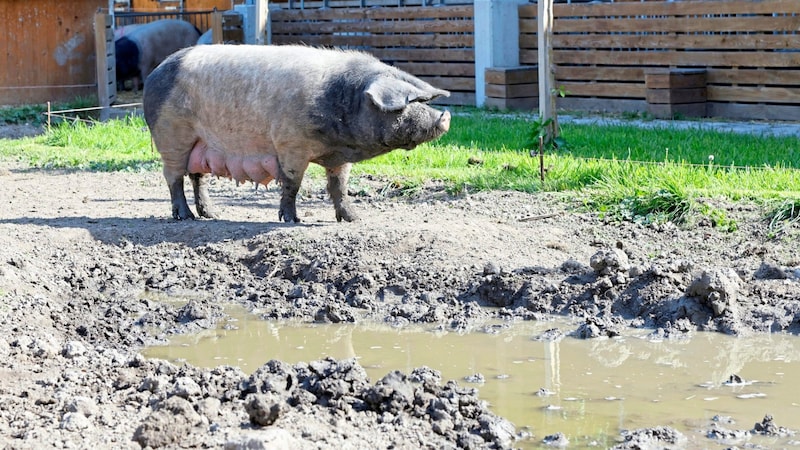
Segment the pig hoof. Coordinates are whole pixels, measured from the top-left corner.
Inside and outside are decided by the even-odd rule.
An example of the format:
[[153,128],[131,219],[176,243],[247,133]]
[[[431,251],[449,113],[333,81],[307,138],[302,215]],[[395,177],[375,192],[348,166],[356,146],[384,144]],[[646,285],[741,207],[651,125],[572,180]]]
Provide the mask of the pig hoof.
[[220,216],[217,210],[216,209],[204,208],[198,208],[198,214],[202,217],[210,219],[218,219]]
[[279,212],[279,220],[283,220],[286,224],[291,222],[298,223],[302,221],[297,217],[295,213],[289,213],[285,212],[281,209]]
[[194,214],[187,208],[177,208],[177,207],[173,209],[173,218],[176,220],[185,220],[190,219],[194,220],[195,218]]
[[341,222],[343,220],[347,222],[352,222],[358,220],[358,216],[348,210],[344,209],[342,210],[336,210],[336,218],[337,222]]

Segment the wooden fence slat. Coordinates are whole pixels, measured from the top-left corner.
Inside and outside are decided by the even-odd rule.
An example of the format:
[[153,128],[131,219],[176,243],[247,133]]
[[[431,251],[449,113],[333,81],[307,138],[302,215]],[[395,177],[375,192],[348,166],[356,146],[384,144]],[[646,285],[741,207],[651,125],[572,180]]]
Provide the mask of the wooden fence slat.
[[443,8],[419,7],[393,8],[376,8],[372,9],[348,8],[309,9],[295,10],[276,10],[271,12],[273,22],[313,21],[350,20],[360,19],[379,20],[415,20],[436,18],[437,19],[447,19],[462,18],[471,20],[473,16],[473,5],[462,5]]
[[554,29],[554,33],[599,32],[613,32],[617,33],[626,32],[634,33],[651,32],[671,32],[694,33],[725,32],[745,31],[752,32],[792,32],[800,29],[800,16],[790,16],[770,17],[764,16],[742,17],[694,17],[682,16],[680,17],[629,17],[581,19],[570,20],[564,19],[557,20]]
[[644,78],[645,68],[641,67],[592,67],[558,66],[555,70],[557,80],[581,81],[613,81],[636,82],[643,82]]
[[708,86],[707,91],[708,101],[742,102],[775,103],[791,103],[795,104],[800,103],[800,87],[794,87],[790,88],[782,87],[726,86]]
[[435,7],[375,8],[367,9],[366,13],[368,18],[376,20],[393,20],[406,19],[406,20],[460,18],[472,20],[474,13],[473,5],[452,5],[445,8]]
[[436,87],[452,91],[475,91],[475,77],[455,77],[433,76],[419,76],[420,79],[427,82]]
[[660,2],[625,2],[594,4],[557,4],[554,8],[555,17],[589,17],[612,16],[651,16],[682,15],[686,16],[708,14],[747,14],[800,13],[800,4],[794,0],[728,1],[730,0],[712,1],[706,0],[702,1]]
[[412,21],[392,22],[390,26],[387,22],[375,21],[343,22],[296,22],[283,24],[279,27],[275,23],[273,34],[277,35],[288,34],[300,34],[304,33],[319,34],[347,33],[366,32],[378,34],[405,33],[429,33],[433,32],[446,33],[472,33],[474,28],[473,22],[460,20],[439,20],[435,21]]
[[615,65],[674,66],[700,67],[715,66],[734,66],[745,65],[749,67],[800,67],[800,52],[762,52],[752,51],[730,52],[706,51],[619,51],[597,50],[587,51],[555,49],[554,54],[554,63],[568,65],[585,64]]
[[560,89],[564,89],[570,97],[581,96],[618,98],[644,98],[646,93],[645,84],[635,85],[627,83],[610,82],[608,83],[580,83],[565,81],[557,81],[557,85]]
[[403,61],[412,62],[431,61],[474,62],[474,51],[471,49],[375,49],[372,53],[380,59],[390,61]]
[[398,62],[393,65],[417,76],[431,75],[450,76],[475,76],[475,65],[471,63],[448,63],[436,62],[434,63]]
[[419,48],[442,47],[471,47],[473,44],[471,35],[459,34],[413,34],[379,35],[350,36],[346,35],[304,35],[273,36],[274,43],[289,42],[302,42],[308,45],[321,46],[356,47],[373,47],[377,48],[390,47],[414,47]]
[[707,72],[707,83],[710,84],[777,85],[791,85],[795,86],[800,85],[800,81],[797,70],[777,70],[758,68],[760,69],[712,69]]
[[800,49],[800,35],[752,34],[743,35],[739,34],[671,34],[613,35],[594,33],[591,34],[575,35],[556,34],[553,38],[553,45],[557,48],[630,48],[653,49],[683,49],[736,50],[744,49],[753,50],[791,50]]

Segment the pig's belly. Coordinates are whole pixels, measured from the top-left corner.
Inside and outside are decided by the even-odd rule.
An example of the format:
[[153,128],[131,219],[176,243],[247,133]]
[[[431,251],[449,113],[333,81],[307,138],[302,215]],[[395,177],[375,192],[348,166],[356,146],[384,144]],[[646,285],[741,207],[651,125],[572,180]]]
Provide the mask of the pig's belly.
[[239,182],[252,181],[266,185],[271,181],[278,178],[279,173],[278,162],[275,155],[263,154],[240,155],[227,153],[209,147],[203,140],[199,140],[193,148],[190,154],[187,170],[190,173],[209,173],[215,175],[234,179]]

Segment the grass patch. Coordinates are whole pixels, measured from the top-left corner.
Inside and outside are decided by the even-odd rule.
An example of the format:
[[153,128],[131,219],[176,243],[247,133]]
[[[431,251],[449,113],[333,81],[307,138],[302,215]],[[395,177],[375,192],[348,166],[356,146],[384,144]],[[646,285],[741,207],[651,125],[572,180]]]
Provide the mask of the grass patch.
[[128,117],[128,118],[103,122],[62,122],[53,126],[50,131],[40,136],[18,140],[0,140],[0,157],[14,158],[36,168],[53,169],[73,169],[106,171],[127,170],[153,170],[160,167],[160,157],[150,146],[150,136],[142,117]]
[[782,233],[786,228],[800,224],[800,198],[791,198],[778,202],[773,206],[767,216],[769,236],[773,238]]
[[[697,198],[751,199],[764,202],[785,200],[800,192],[800,152],[797,137],[752,136],[702,129],[643,128],[633,125],[598,125],[560,124],[566,146],[544,154],[545,180],[540,179],[539,159],[531,157],[527,146],[531,133],[533,115],[491,114],[480,109],[456,109],[449,133],[437,141],[424,144],[412,151],[399,150],[354,165],[354,186],[359,190],[358,175],[386,179],[386,188],[412,195],[431,179],[443,183],[452,194],[487,190],[550,191],[572,191],[582,197],[586,206],[616,220],[628,220],[645,224],[668,222],[690,225],[698,218],[706,218],[714,225],[730,231],[736,230],[736,224],[721,211],[699,203]],[[149,134],[142,118],[132,117],[103,123],[61,123],[44,136],[12,141],[0,139],[0,157],[15,158],[34,167],[97,170],[154,170],[160,167],[159,154],[151,149]],[[777,223],[798,219],[790,207],[787,213],[776,214]],[[312,178],[323,177],[324,170],[311,169],[307,175]]]

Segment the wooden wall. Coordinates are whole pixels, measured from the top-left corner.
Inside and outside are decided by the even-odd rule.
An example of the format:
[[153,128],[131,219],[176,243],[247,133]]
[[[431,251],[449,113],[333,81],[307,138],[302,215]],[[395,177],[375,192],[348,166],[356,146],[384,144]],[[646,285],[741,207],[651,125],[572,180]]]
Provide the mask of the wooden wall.
[[[185,11],[211,10],[215,8],[220,11],[232,9],[232,0],[184,0],[183,5]],[[157,0],[131,0],[131,8],[136,11],[162,11],[171,6],[179,5],[179,2],[160,2]],[[236,2],[241,4],[241,1]]]
[[317,46],[331,46],[368,51],[383,61],[407,71],[440,88],[451,91],[451,98],[438,100],[439,103],[466,105],[475,105],[475,79],[473,37],[473,5],[457,5],[436,7],[350,8],[333,8],[271,11],[272,43],[277,44],[301,43]]
[[[642,111],[646,109],[645,70],[652,68],[699,68],[707,70],[707,108],[709,116],[752,119],[800,120],[800,0],[689,0],[674,2],[657,1],[595,4],[554,4],[553,49],[556,83],[568,92],[567,97],[557,99],[560,107],[580,110]],[[532,4],[520,7],[520,58],[522,64],[537,64],[537,6]]]
[[108,0],[4,0],[0,2],[0,91],[0,105],[28,104],[70,99],[80,96],[96,95],[96,80],[93,23],[93,16],[99,7],[108,6]]

